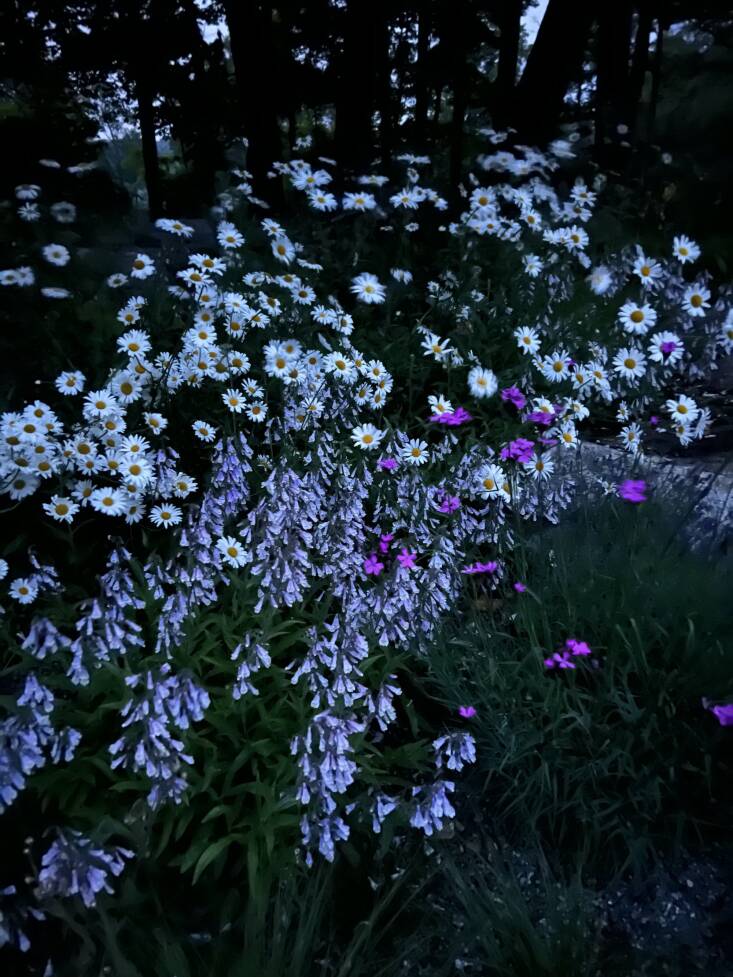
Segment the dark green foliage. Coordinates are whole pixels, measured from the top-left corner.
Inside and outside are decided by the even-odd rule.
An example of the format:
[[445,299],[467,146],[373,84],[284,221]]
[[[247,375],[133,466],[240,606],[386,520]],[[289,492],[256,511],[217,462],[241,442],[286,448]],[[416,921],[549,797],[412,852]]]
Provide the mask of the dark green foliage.
[[[474,704],[480,775],[476,782],[489,821],[516,837],[539,836],[548,846],[581,852],[587,865],[619,871],[642,868],[679,844],[724,834],[733,798],[728,734],[704,708],[703,698],[722,701],[733,692],[733,633],[728,604],[731,559],[690,551],[678,534],[679,514],[653,502],[637,508],[618,500],[584,506],[558,528],[545,530],[522,546],[517,573],[531,590],[507,598],[490,614],[478,611],[458,624],[431,656],[435,692],[451,704]],[[547,671],[542,661],[569,637],[587,641],[595,653],[572,670]]]

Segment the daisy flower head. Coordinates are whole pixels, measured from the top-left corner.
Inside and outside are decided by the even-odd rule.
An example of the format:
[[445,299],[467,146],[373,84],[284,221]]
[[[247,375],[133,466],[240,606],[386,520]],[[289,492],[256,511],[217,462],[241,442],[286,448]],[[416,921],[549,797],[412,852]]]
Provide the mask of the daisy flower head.
[[216,547],[222,556],[225,562],[232,567],[237,568],[242,567],[246,564],[247,560],[246,554],[242,545],[235,537],[229,536],[223,536],[216,542]]
[[490,397],[494,395],[498,388],[498,381],[494,373],[489,369],[477,365],[470,370],[468,376],[468,386],[472,395],[481,399]]
[[530,354],[534,355],[539,349],[541,345],[539,335],[536,329],[529,327],[520,327],[513,332],[516,339],[518,347],[526,354]]
[[272,253],[275,258],[285,264],[290,264],[295,256],[295,248],[291,241],[283,235],[275,238],[272,242],[271,247]]
[[192,423],[192,428],[196,437],[207,444],[213,442],[216,436],[216,427],[203,420],[199,420]]
[[666,400],[665,407],[671,416],[672,420],[678,423],[687,424],[694,422],[700,413],[700,409],[693,399],[681,393],[677,398]]
[[430,332],[422,341],[421,345],[425,355],[434,357],[438,362],[444,362],[451,352],[449,340],[444,340],[434,333]]
[[55,383],[56,389],[62,394],[66,396],[72,396],[84,391],[85,377],[80,371],[70,371],[68,372],[63,372],[56,378]]
[[256,423],[264,422],[267,415],[267,407],[264,403],[256,402],[247,406],[246,411],[247,417],[252,421]]
[[26,202],[19,207],[17,212],[20,219],[29,222],[34,222],[40,219],[40,212],[36,203]]
[[611,286],[613,281],[612,276],[608,268],[604,265],[600,265],[593,269],[586,279],[587,282],[592,292],[599,296],[605,294]]
[[351,291],[359,300],[367,304],[382,304],[385,300],[386,294],[386,290],[385,286],[381,284],[375,275],[366,272],[357,276],[352,280]]
[[326,372],[333,375],[339,380],[351,383],[356,379],[358,375],[354,362],[342,352],[335,351],[326,357],[323,364]]
[[234,225],[228,222],[223,222],[218,225],[217,232],[217,239],[220,246],[226,250],[231,250],[242,246],[245,242],[244,236],[238,231]]
[[589,242],[589,236],[585,230],[576,226],[571,226],[566,232],[564,242],[569,251],[578,251],[584,249]]
[[630,348],[623,348],[618,351],[614,357],[613,362],[614,369],[624,380],[633,381],[643,376],[646,370],[646,360],[642,352],[636,347]]
[[309,204],[313,209],[323,212],[329,212],[334,210],[339,206],[336,198],[332,193],[324,191],[319,188],[312,188],[307,191],[307,196]]
[[500,466],[495,464],[488,464],[479,469],[476,476],[477,480],[477,488],[482,498],[487,499],[497,497],[508,497],[508,493],[506,489],[507,480],[504,472]]
[[653,287],[658,283],[662,276],[663,272],[662,266],[655,260],[646,257],[643,253],[640,252],[633,265],[633,273],[638,276],[643,286],[648,287]]
[[685,291],[682,306],[683,310],[693,317],[701,317],[705,315],[705,309],[710,308],[710,301],[711,293],[705,286],[699,285],[693,285]]
[[168,423],[167,419],[159,413],[153,412],[148,412],[144,414],[144,420],[150,431],[154,434],[160,434],[167,427]]
[[440,415],[449,412],[453,412],[453,407],[450,401],[441,395],[428,395],[428,404],[433,415]]
[[372,194],[364,192],[356,193],[345,193],[342,204],[344,210],[354,210],[362,212],[375,209],[376,205],[376,200]]
[[155,506],[151,509],[150,516],[151,520],[156,527],[170,528],[180,524],[182,517],[182,511],[179,507],[167,502],[164,502],[159,505]]
[[193,233],[193,227],[186,225],[181,221],[166,218],[162,218],[155,221],[155,226],[160,229],[179,237],[191,237]]
[[143,280],[152,276],[155,271],[155,265],[152,259],[146,254],[138,253],[133,261],[130,273],[131,277]]
[[570,373],[570,357],[566,350],[555,351],[542,359],[541,364],[541,371],[544,377],[549,381],[554,383],[558,383],[566,379]]
[[623,427],[619,435],[619,439],[623,448],[633,454],[637,454],[641,450],[642,430],[638,423],[634,422]]
[[421,466],[429,461],[428,446],[426,442],[419,439],[410,439],[402,448],[400,452],[402,458],[406,463],[416,466]]
[[701,249],[694,241],[684,235],[674,236],[673,243],[673,256],[682,264],[691,263],[699,258],[701,253]]
[[524,270],[527,275],[532,278],[537,278],[543,270],[543,263],[537,255],[533,254],[527,254],[522,257],[522,261]]
[[44,511],[56,521],[70,524],[81,506],[71,498],[53,495],[49,503],[44,503],[43,507]]
[[9,590],[9,596],[23,605],[31,604],[35,599],[38,593],[38,588],[36,583],[30,578],[18,578],[11,583]]
[[684,352],[684,346],[682,340],[674,333],[668,331],[655,333],[651,338],[648,348],[649,357],[653,362],[662,363],[666,366],[674,366],[682,359]]
[[119,489],[97,488],[90,493],[89,502],[95,511],[111,516],[117,516],[123,513],[125,506],[126,499],[123,491]]
[[643,335],[656,324],[657,312],[649,305],[645,303],[636,303],[631,301],[624,304],[620,309],[617,318],[623,329],[630,334]]
[[373,424],[365,424],[356,427],[352,430],[351,437],[355,445],[363,450],[372,450],[378,447],[386,432],[378,430]]
[[548,481],[554,470],[554,463],[545,456],[534,454],[531,459],[523,463],[523,468],[527,474],[537,481]]
[[64,266],[69,262],[71,256],[69,251],[65,246],[57,244],[49,244],[42,249],[43,257],[50,263],[59,267]]
[[242,392],[233,388],[228,388],[222,395],[222,400],[227,409],[233,413],[239,414],[245,409],[245,398]]

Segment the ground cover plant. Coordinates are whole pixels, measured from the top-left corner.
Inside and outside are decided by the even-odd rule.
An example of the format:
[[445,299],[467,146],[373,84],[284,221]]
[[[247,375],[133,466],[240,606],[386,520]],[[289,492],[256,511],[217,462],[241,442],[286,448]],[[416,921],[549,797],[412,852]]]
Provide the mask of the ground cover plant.
[[733,674],[725,509],[714,537],[699,530],[700,503],[711,482],[659,473],[649,449],[704,454],[725,430],[727,405],[720,390],[733,350],[733,292],[722,265],[682,228],[647,219],[639,232],[617,169],[598,167],[581,125],[536,148],[482,119],[468,129],[462,173],[447,156],[394,149],[361,168],[337,163],[322,148],[324,129],[310,118],[284,158],[262,162],[263,144],[230,139],[207,218],[98,216],[91,203],[111,160],[35,160],[0,214],[6,240],[0,286],[13,353],[5,361],[0,446],[3,535],[0,553],[0,807],[7,853],[0,876],[0,945],[13,974],[321,974],[666,974],[727,972],[724,891],[729,883]]

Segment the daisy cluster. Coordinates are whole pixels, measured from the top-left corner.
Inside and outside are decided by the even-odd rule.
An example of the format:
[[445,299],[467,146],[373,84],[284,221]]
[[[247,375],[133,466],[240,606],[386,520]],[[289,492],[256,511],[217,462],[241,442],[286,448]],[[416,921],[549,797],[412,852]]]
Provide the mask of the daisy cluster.
[[[329,858],[361,818],[378,832],[393,811],[430,836],[453,815],[451,774],[475,757],[470,733],[448,732],[433,743],[432,769],[409,784],[363,778],[360,751],[378,752],[387,730],[397,731],[401,690],[397,669],[375,670],[372,652],[425,654],[446,614],[459,605],[467,589],[500,590],[510,578],[514,520],[559,519],[575,488],[562,459],[579,446],[579,423],[614,404],[628,450],[641,451],[644,413],[656,408],[683,444],[705,435],[710,414],[680,388],[685,378],[698,378],[733,347],[730,310],[702,276],[685,277],[700,253],[692,241],[679,236],[668,259],[621,253],[593,267],[589,232],[597,192],[578,181],[564,202],[545,179],[569,148],[558,144],[545,153],[527,149],[484,156],[478,165],[522,181],[463,187],[463,210],[439,231],[456,240],[460,261],[431,280],[415,282],[419,272],[395,266],[387,282],[357,262],[335,295],[311,246],[272,218],[246,222],[237,215],[257,205],[246,170],[234,170],[233,188],[219,197],[216,252],[137,253],[103,286],[118,296],[116,348],[107,374],[91,378],[72,368],[55,377],[55,402],[38,399],[3,415],[0,424],[0,484],[12,505],[37,496],[40,516],[71,529],[88,515],[135,544],[110,541],[106,567],[71,627],[54,624],[54,603],[64,599],[56,572],[33,559],[30,573],[0,563],[20,623],[19,658],[27,676],[16,714],[0,726],[0,798],[7,807],[45,763],[73,762],[81,735],[54,723],[55,700],[46,674],[63,675],[68,696],[92,683],[103,668],[124,665],[126,697],[106,759],[111,769],[144,778],[148,808],[180,803],[189,788],[186,738],[194,723],[204,730],[212,699],[204,664],[196,674],[176,663],[199,614],[219,607],[237,580],[252,582],[252,625],[222,657],[234,702],[258,696],[273,669],[284,672],[310,717],[290,741],[304,855]],[[333,162],[296,160],[274,166],[312,210],[414,234],[426,213],[439,223],[449,204],[418,174],[428,158],[404,155],[405,179],[394,189],[382,174],[364,174],[340,197],[331,192]],[[435,384],[419,417],[405,416],[401,364],[389,370],[379,332],[368,328],[388,301],[407,319],[413,350],[446,384]],[[543,313],[528,326],[475,284],[489,240],[508,252],[529,302],[543,285]],[[48,851],[40,887],[58,894],[90,852],[90,841],[65,828]],[[32,264],[0,272],[1,284],[26,289],[82,259],[63,245],[40,247]],[[296,607],[305,618],[317,604],[301,653],[285,662],[275,659],[265,622]],[[606,318],[598,335],[584,339],[558,314],[573,283]],[[484,318],[503,336],[515,365],[497,372],[470,345],[474,323]],[[160,234],[186,242],[194,232],[182,219],[158,220]],[[500,412],[513,435],[489,444],[483,425]],[[86,902],[107,885],[105,874],[74,883]],[[120,851],[106,857],[112,875],[123,869]],[[444,336],[425,323],[454,322]],[[151,626],[145,604],[157,607]]]

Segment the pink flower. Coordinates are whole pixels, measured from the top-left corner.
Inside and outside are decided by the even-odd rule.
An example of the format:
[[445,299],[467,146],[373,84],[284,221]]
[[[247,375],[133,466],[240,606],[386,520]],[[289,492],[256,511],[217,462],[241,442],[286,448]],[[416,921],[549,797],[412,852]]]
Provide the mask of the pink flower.
[[632,503],[640,503],[647,500],[645,493],[647,488],[644,480],[626,480],[618,486],[618,493],[621,498]]
[[380,562],[375,552],[373,553],[364,561],[363,567],[366,574],[376,576],[380,575],[384,568],[384,564]]
[[381,553],[384,554],[388,553],[390,544],[394,538],[394,534],[389,533],[387,534],[381,534],[378,546]]
[[484,563],[478,562],[470,566],[464,567],[462,573],[472,575],[486,573],[494,573],[498,569],[499,565],[496,561],[489,561]]
[[503,401],[512,403],[514,407],[521,410],[525,406],[527,402],[526,398],[522,392],[515,386],[511,386],[502,390],[500,396]]
[[404,569],[411,569],[415,568],[415,561],[417,557],[417,553],[409,550],[403,547],[399,554],[397,556],[397,560]]
[[568,638],[565,643],[567,648],[575,655],[586,656],[591,654],[591,650],[587,643],[573,638]]
[[476,716],[476,709],[472,706],[460,706],[458,710],[459,715],[463,718],[467,719],[472,718]]
[[659,417],[655,415],[652,415],[649,420],[649,424],[654,427],[658,425],[659,421]]
[[555,422],[556,416],[555,412],[538,411],[534,411],[527,415],[526,420],[541,426],[549,426]]
[[391,457],[380,459],[378,463],[381,468],[386,471],[391,471],[395,470],[398,466],[397,460]]
[[448,411],[430,416],[430,421],[451,426],[458,426],[473,419],[472,415],[462,407],[458,406],[453,412]]
[[513,584],[514,590],[518,593],[522,593],[526,592],[527,588],[522,582],[518,581]]
[[446,495],[442,499],[438,507],[440,512],[449,514],[457,510],[460,506],[460,499],[455,496]]
[[520,437],[508,443],[505,447],[501,449],[500,456],[502,460],[515,459],[521,462],[529,461],[532,455],[534,445],[533,441]]
[[560,653],[556,652],[551,656],[543,661],[546,668],[551,669],[557,667],[561,669],[575,669],[576,665],[571,661],[568,652],[564,652]]
[[721,726],[733,726],[733,703],[715,706],[710,710],[716,717]]

